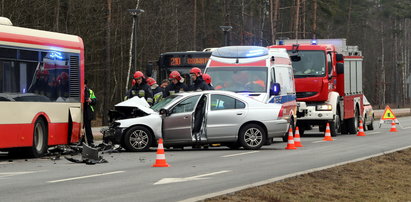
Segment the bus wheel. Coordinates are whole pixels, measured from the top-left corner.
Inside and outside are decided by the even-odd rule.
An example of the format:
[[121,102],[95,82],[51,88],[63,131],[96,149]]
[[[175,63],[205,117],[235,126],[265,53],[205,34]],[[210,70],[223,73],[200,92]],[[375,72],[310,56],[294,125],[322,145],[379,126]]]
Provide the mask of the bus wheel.
[[39,118],[40,119],[37,119],[34,125],[33,140],[33,145],[30,149],[30,153],[29,151],[30,156],[37,158],[40,157],[44,156],[46,154],[48,146],[47,144],[48,136],[48,132],[45,121],[43,119]]

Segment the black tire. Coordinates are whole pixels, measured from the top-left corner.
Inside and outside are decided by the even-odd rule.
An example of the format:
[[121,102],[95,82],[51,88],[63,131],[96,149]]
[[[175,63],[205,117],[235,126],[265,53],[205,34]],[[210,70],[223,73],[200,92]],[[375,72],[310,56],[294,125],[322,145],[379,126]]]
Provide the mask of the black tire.
[[332,137],[336,137],[341,132],[341,128],[340,117],[338,113],[337,114],[335,117],[335,120],[331,122],[330,123],[330,127],[331,135]]
[[357,132],[358,127],[359,123],[359,113],[357,109],[357,107],[354,112],[354,117],[347,120],[348,132],[351,134],[356,134]]
[[373,124],[374,120],[374,113],[371,119],[371,122],[368,126],[367,124],[367,129],[370,130],[374,130]]
[[127,151],[135,152],[148,151],[154,140],[154,135],[147,128],[140,126],[135,126],[131,128],[125,133],[124,140],[124,146]]
[[261,148],[266,141],[266,136],[265,132],[262,127],[256,124],[247,124],[241,128],[239,135],[239,143],[247,150],[256,150]]
[[45,119],[40,118],[38,119],[37,119],[34,125],[33,138],[33,143],[32,147],[28,148],[28,153],[30,157],[34,157],[36,158],[44,156],[47,152],[48,146],[48,132],[46,124],[44,120]]

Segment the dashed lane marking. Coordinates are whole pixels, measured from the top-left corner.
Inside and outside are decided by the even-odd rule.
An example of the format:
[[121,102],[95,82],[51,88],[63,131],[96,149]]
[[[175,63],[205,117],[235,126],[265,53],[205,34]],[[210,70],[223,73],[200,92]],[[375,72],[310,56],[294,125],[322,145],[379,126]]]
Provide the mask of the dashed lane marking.
[[234,154],[222,156],[220,156],[224,158],[229,157],[238,156],[243,155],[255,153],[260,152],[258,151],[253,151],[249,152],[246,152]]
[[382,132],[366,132],[366,135],[377,134]]
[[83,179],[89,178],[102,176],[116,174],[126,172],[124,171],[115,171],[113,172],[103,173],[90,175],[77,177],[62,179],[58,180],[48,181],[48,183],[53,183],[69,181]]

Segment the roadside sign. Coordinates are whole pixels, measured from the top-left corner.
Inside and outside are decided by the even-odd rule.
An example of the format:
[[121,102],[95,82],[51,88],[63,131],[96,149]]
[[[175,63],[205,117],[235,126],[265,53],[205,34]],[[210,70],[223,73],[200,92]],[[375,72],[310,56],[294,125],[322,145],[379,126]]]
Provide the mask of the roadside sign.
[[389,106],[387,105],[382,116],[380,120],[379,126],[380,128],[382,124],[390,124],[394,121],[395,124],[399,124],[399,121],[398,120]]
[[382,118],[380,119],[385,120],[395,120],[396,118],[396,117],[389,106],[387,105],[384,112]]

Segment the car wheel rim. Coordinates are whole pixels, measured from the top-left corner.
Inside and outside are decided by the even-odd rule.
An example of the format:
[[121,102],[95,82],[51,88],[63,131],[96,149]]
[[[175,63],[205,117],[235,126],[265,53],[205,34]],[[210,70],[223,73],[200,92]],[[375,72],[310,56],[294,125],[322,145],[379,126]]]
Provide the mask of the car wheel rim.
[[37,151],[41,151],[41,150],[43,146],[43,132],[44,134],[43,128],[40,123],[37,123],[35,127],[34,141],[34,145]]
[[244,137],[246,144],[252,147],[258,146],[262,141],[262,133],[259,129],[255,128],[248,128],[250,129],[246,130]]
[[147,146],[149,138],[147,133],[145,131],[139,130],[135,130],[130,136],[130,142],[131,146],[137,149],[142,149]]

